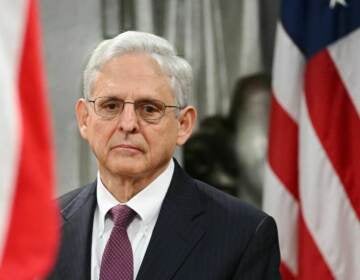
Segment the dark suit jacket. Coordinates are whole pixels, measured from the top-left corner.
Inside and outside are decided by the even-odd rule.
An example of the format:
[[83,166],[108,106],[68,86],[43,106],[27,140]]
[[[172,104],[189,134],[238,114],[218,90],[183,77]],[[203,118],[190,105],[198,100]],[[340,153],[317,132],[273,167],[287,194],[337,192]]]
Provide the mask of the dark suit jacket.
[[[239,279],[280,279],[278,268],[280,260],[276,225],[273,219],[264,213],[230,196],[223,193],[204,183],[190,178],[176,163],[174,174],[168,191],[163,202],[159,216],[137,277],[140,280],[216,280]],[[62,235],[62,240],[56,267],[50,279],[79,280],[90,279],[90,268],[93,215],[96,205],[96,181],[79,189],[73,191],[60,198],[61,212],[63,218]]]

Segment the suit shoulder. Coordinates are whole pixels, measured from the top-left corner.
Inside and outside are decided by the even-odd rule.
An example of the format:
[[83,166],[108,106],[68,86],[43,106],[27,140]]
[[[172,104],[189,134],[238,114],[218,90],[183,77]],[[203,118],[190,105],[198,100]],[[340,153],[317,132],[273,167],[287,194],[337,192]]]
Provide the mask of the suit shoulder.
[[79,187],[64,194],[59,197],[58,200],[60,207],[61,210],[65,209],[65,208],[73,202],[77,197],[82,196],[85,194],[87,194],[95,189],[94,186],[95,182],[81,187]]
[[274,245],[278,246],[277,228],[274,219],[259,209],[253,206],[200,181],[195,181],[198,190],[205,209],[204,227],[208,233],[209,238],[213,237],[214,239],[219,240],[219,234],[226,237],[222,246],[230,248],[229,250],[239,257],[244,254],[248,249],[261,248]]
[[251,225],[255,228],[261,224],[265,218],[272,218],[261,210],[235,197],[221,191],[199,180],[195,180],[198,188],[203,198],[206,202],[207,207],[210,211],[214,211],[214,215],[223,216],[227,218],[232,220],[232,222],[239,221],[247,227]]

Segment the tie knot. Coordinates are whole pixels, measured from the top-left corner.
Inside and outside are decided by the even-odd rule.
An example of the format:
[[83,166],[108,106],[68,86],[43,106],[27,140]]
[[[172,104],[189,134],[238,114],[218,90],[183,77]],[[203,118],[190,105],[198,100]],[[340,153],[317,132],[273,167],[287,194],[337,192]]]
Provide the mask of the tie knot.
[[114,224],[114,226],[118,227],[127,228],[130,223],[134,217],[136,213],[136,212],[132,210],[132,209],[125,205],[117,205],[110,209],[110,213],[111,213]]

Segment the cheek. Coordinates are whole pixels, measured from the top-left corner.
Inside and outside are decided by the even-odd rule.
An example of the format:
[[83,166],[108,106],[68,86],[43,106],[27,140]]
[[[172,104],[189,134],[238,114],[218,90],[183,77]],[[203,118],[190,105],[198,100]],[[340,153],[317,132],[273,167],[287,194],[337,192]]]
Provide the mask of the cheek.
[[148,131],[146,139],[149,146],[152,151],[152,153],[156,153],[157,155],[163,153],[171,153],[175,149],[177,138],[177,128],[174,124],[170,124],[168,125],[155,128],[152,128],[151,131]]
[[112,134],[112,128],[109,126],[102,123],[96,123],[91,126],[89,141],[90,145],[95,152],[98,153],[105,148],[106,148],[110,138]]

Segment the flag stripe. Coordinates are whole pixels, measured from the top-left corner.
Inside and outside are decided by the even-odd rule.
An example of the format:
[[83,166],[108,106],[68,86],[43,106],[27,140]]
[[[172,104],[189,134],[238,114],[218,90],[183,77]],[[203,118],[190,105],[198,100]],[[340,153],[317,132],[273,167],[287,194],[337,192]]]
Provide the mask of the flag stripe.
[[297,152],[298,148],[298,131],[297,124],[290,118],[273,96],[271,104],[271,114],[272,118],[270,122],[269,133],[269,145],[268,156],[269,162],[273,170],[280,179],[289,192],[293,195],[295,200],[299,200],[298,189],[298,171],[297,160],[298,156]]
[[333,62],[327,51],[322,51],[309,61],[306,73],[306,99],[309,110],[310,117],[317,134],[342,183],[354,209],[360,220],[360,178],[357,172],[360,170],[360,120],[339,75]]
[[280,271],[282,278],[282,280],[295,280],[296,278],[296,276],[292,273],[284,262],[283,261],[280,265]]
[[[325,262],[323,257],[320,253],[308,229],[302,217],[300,217],[299,222],[299,270],[298,279],[319,279],[323,280],[334,279],[334,278]],[[345,279],[344,277],[340,279]]]
[[26,1],[15,0],[13,1],[5,1],[2,5],[0,11],[0,86],[1,91],[0,96],[1,115],[0,120],[1,133],[0,134],[0,204],[0,266],[2,262],[3,250],[8,230],[9,218],[15,189],[14,187],[16,179],[17,167],[20,153],[19,144],[21,136],[21,132],[20,113],[18,109],[17,83],[18,75],[18,68],[22,39],[26,6]]
[[[276,39],[277,45],[275,49],[274,60],[275,62],[273,72],[273,90],[277,101],[281,106],[294,121],[297,122],[299,109],[298,105],[300,102],[300,94],[303,88],[303,80],[302,78],[304,70],[303,64],[304,66],[305,61],[300,51],[294,44],[286,33],[282,25],[278,24]],[[292,65],[289,69],[288,65]],[[284,77],[286,77],[286,81],[284,81]]]
[[44,278],[54,262],[58,237],[57,218],[52,192],[54,183],[52,146],[51,144],[47,110],[44,93],[44,82],[42,64],[40,53],[40,40],[37,5],[36,1],[30,1],[26,25],[26,30],[22,47],[22,51],[18,82],[19,86],[19,94],[22,128],[22,137],[20,145],[21,153],[15,192],[8,234],[3,257],[3,261],[0,271],[0,275],[6,275],[8,279],[23,279]]
[[343,81],[348,91],[347,91],[352,102],[356,109],[358,115],[360,116],[360,81],[359,77],[360,69],[360,57],[359,53],[360,37],[360,29],[353,32],[350,35],[329,47],[329,51],[330,55],[336,66],[337,70]]
[[275,174],[270,166],[266,163],[265,168],[265,180],[267,184],[264,188],[264,195],[265,199],[263,205],[264,210],[268,213],[273,216],[277,223],[279,235],[279,239],[282,262],[285,262],[287,269],[294,275],[296,275],[298,270],[298,261],[297,257],[298,251],[298,224],[299,208],[298,203]]
[[300,194],[302,215],[307,227],[333,275],[338,279],[360,279],[360,268],[357,263],[360,258],[360,243],[355,241],[360,239],[360,224],[357,217],[345,192],[341,182],[315,132],[309,117],[304,101],[302,104],[303,111],[301,115],[300,136],[299,148],[300,146],[299,163],[300,176],[299,180],[300,184],[299,188]]

